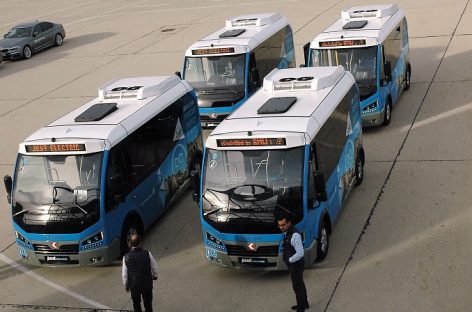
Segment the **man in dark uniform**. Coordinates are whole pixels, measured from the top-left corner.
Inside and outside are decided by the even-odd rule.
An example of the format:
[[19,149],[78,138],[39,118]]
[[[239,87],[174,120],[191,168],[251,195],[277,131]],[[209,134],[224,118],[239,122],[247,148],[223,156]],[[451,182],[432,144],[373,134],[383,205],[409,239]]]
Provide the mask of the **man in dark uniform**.
[[141,248],[140,243],[140,238],[138,234],[132,234],[130,241],[131,250],[123,257],[122,276],[122,281],[127,292],[131,292],[131,296],[133,303],[134,311],[141,312],[141,296],[143,299],[144,307],[146,312],[152,312],[152,298],[153,280],[157,280],[157,265],[156,261],[150,252]]
[[277,219],[280,230],[285,233],[283,245],[283,258],[288,267],[291,276],[292,286],[296,296],[297,305],[291,307],[298,312],[302,312],[309,308],[309,305],[307,299],[307,294],[305,284],[303,278],[303,273],[305,265],[304,260],[304,251],[302,239],[300,233],[297,228],[293,225],[288,217],[284,215],[279,215]]

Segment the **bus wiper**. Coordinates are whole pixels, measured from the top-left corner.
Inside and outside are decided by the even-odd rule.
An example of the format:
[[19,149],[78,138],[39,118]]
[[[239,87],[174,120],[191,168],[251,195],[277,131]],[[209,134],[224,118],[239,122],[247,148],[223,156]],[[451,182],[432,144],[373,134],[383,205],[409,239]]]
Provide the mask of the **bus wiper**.
[[26,210],[22,210],[12,215],[12,217],[15,217],[19,215],[30,211],[30,209],[24,209]]
[[369,85],[361,81],[356,81],[356,84],[361,84],[361,86],[363,86],[370,90],[370,91],[374,91]]
[[216,208],[210,211],[204,213],[204,214],[202,215],[207,216],[216,212],[220,211],[220,210],[223,208],[219,207],[217,208]]
[[84,209],[78,204],[76,202],[76,205],[72,207],[75,207],[82,211],[85,215],[88,215],[88,212]]
[[218,90],[229,91],[230,91],[236,94],[240,94],[242,92],[229,88],[218,88]]
[[[241,206],[235,202],[234,203],[233,199],[226,193],[231,190],[221,191],[220,191],[208,188],[204,190],[207,191],[209,191],[212,195],[219,199],[219,197],[214,193],[216,192],[226,194],[224,195],[228,196],[229,201],[239,208],[241,208]],[[207,201],[212,205],[212,203],[206,198],[205,194],[203,194],[203,198]]]

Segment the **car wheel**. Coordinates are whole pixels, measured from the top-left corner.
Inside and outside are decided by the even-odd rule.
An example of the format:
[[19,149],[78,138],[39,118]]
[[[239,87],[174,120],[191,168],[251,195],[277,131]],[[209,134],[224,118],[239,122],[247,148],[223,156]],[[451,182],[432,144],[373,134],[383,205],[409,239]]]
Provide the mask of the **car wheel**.
[[316,260],[319,261],[323,260],[327,255],[328,254],[329,246],[329,231],[328,226],[325,221],[322,221],[319,227],[318,232],[318,236],[319,240],[317,246],[317,256]]
[[363,170],[364,165],[360,155],[358,155],[356,160],[355,167],[355,185],[357,186],[361,184],[362,184],[364,175],[364,168]]
[[411,82],[411,67],[408,63],[407,68],[405,75],[405,85],[404,90],[409,90]]
[[61,46],[63,43],[63,39],[62,35],[58,33],[57,35],[56,33],[55,40],[55,45],[57,46]]
[[23,49],[23,57],[26,59],[30,59],[32,55],[32,51],[30,47],[29,46],[25,46]]
[[384,120],[382,125],[386,126],[390,124],[392,115],[392,106],[390,98],[387,102],[387,105],[385,106],[384,115]]

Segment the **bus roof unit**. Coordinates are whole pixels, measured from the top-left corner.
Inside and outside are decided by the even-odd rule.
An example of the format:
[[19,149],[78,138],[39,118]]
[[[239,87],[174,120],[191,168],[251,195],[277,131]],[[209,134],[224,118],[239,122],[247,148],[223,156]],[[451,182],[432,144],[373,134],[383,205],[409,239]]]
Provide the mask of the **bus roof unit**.
[[86,140],[106,140],[110,146],[120,141],[136,129],[138,125],[150,119],[193,88],[186,82],[181,80],[176,76],[156,76],[154,77],[139,77],[115,79],[102,86],[98,90],[98,97],[79,107],[73,111],[40,129],[27,138],[23,144],[33,142],[65,142],[80,138]]
[[[304,144],[300,138],[317,132],[320,127],[335,109],[338,103],[355,83],[354,77],[341,66],[336,67],[316,67],[289,69],[275,69],[265,77],[263,87],[257,92],[242,106],[225,119],[208,137],[206,145],[210,147],[216,147],[216,140],[221,137],[245,137],[249,134],[255,138],[263,137],[265,133],[276,131],[290,135],[292,139],[287,139],[287,146],[295,146]],[[293,132],[298,133],[298,139],[294,139]],[[335,88],[337,92],[332,92]]]
[[338,20],[317,36],[312,42],[312,48],[330,48],[335,47],[337,48],[357,46],[372,46],[383,42],[388,34],[401,20],[404,16],[403,11],[399,9],[397,5],[393,4],[387,4],[383,5],[371,5],[351,7],[341,12],[341,16]]
[[253,49],[261,42],[262,42],[278,31],[282,27],[288,25],[288,21],[279,13],[263,13],[259,14],[253,14],[234,17],[226,20],[225,27],[198,41],[188,48],[185,54],[186,56],[205,55],[228,53],[244,53]]

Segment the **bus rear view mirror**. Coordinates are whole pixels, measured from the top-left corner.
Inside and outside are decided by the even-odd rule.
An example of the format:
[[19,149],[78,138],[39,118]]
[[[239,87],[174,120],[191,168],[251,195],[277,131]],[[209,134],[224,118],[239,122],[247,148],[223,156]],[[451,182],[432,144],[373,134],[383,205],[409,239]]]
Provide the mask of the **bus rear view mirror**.
[[177,76],[181,79],[182,79],[182,76],[180,71],[176,71],[175,74]]
[[7,175],[5,177],[4,175],[4,180],[5,188],[7,193],[7,197],[8,203],[11,203],[11,199],[12,185],[12,180],[11,176]]
[[327,199],[326,187],[323,173],[319,171],[316,171],[314,174],[314,181],[316,192],[316,197],[318,201],[326,201]]
[[384,66],[385,80],[388,82],[392,80],[391,74],[392,75],[391,63],[392,62],[388,61],[386,62],[385,62]]
[[191,180],[193,192],[192,196],[194,203],[195,201],[197,205],[199,205],[200,191],[200,177],[197,171],[196,170],[192,170],[190,173]]
[[305,63],[303,65],[305,66],[300,65],[300,67],[303,67],[308,66],[309,62],[308,59],[309,55],[309,51],[311,43],[309,42],[307,43],[303,46],[304,58]]
[[254,85],[256,88],[260,87],[261,82],[260,79],[259,71],[255,66],[253,69],[252,67],[251,73],[252,81]]

